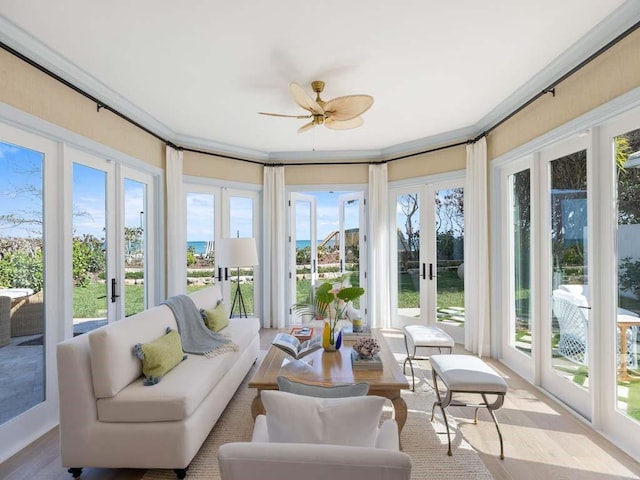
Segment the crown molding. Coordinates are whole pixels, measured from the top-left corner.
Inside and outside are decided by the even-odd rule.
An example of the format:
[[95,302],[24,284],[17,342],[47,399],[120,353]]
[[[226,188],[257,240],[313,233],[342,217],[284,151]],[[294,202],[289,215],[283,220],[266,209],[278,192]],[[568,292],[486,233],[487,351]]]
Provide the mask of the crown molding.
[[229,144],[222,143],[213,141],[199,137],[189,136],[190,135],[176,134],[174,143],[185,148],[202,150],[214,155],[218,154],[224,156],[231,156],[249,160],[261,161],[265,161],[269,159],[269,154],[265,152]]

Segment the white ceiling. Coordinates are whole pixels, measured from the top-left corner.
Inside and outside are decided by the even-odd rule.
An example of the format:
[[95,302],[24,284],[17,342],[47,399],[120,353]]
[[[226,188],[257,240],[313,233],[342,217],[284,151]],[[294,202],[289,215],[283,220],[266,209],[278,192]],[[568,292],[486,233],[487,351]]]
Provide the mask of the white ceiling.
[[[640,18],[640,3],[636,0],[448,0],[408,0],[242,1],[194,0],[183,3],[169,0],[104,1],[94,0],[0,0],[0,40],[21,52],[176,144],[246,157],[263,159],[346,158],[381,158],[475,136],[541,90]],[[309,83],[317,78],[326,82],[323,100],[355,93],[371,94],[376,102],[363,116],[365,125],[355,130],[335,131],[320,126],[300,135],[296,131],[306,120],[260,116],[257,111],[305,114],[290,98],[287,86],[293,80],[311,91]]]

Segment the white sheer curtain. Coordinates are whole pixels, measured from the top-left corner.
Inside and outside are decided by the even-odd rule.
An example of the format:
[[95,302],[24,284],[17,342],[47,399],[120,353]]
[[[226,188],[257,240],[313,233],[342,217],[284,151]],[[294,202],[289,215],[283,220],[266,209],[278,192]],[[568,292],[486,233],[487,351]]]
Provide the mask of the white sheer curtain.
[[369,321],[372,327],[379,328],[390,326],[390,285],[388,273],[390,269],[389,260],[389,206],[388,185],[387,164],[369,165],[369,215],[368,219],[369,231],[369,240],[368,244],[370,263],[368,270],[370,274],[368,298],[369,304]]
[[465,257],[464,273],[465,295],[465,349],[481,356],[490,354],[490,305],[489,274],[488,217],[487,202],[487,153],[486,138],[482,137],[478,142],[467,145],[466,180],[464,193],[465,217],[464,253]]
[[285,269],[286,255],[286,231],[285,224],[286,208],[284,170],[283,166],[266,166],[264,168],[263,203],[263,263],[261,267],[263,272],[263,316],[262,323],[264,328],[285,328],[286,314],[285,302],[286,290],[286,274]]
[[166,206],[167,264],[167,296],[186,293],[186,214],[183,190],[183,151],[166,146]]

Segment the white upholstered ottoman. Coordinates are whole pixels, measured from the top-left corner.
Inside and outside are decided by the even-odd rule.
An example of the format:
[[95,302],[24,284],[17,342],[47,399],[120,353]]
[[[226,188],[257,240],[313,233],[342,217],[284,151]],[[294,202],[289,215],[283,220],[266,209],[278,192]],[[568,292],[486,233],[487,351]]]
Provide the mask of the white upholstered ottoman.
[[[500,458],[504,460],[503,442],[502,435],[494,411],[502,406],[507,390],[507,385],[505,380],[479,357],[468,355],[452,354],[450,355],[434,355],[430,357],[434,387],[437,397],[437,401],[433,403],[431,419],[433,422],[436,405],[440,407],[444,419],[448,437],[448,455],[452,456],[450,434],[448,422],[444,409],[449,406],[464,406],[475,407],[474,424],[477,424],[477,416],[479,408],[487,408],[497,429],[500,442]],[[452,397],[454,393],[475,393],[481,396],[483,402],[473,403],[454,401]],[[443,399],[436,380],[440,378],[446,387],[446,393]],[[488,394],[496,398],[490,403],[487,398]]]
[[[448,349],[448,353],[451,353],[454,346],[454,340],[444,331],[438,327],[430,325],[409,325],[403,327],[404,338],[407,355],[403,363],[403,373],[405,373],[406,365],[408,360],[411,369],[412,377],[412,390],[415,391],[415,378],[412,360],[417,359],[415,355],[417,348],[438,348],[440,353],[443,353],[443,349]],[[409,343],[412,347],[412,353],[410,353]]]

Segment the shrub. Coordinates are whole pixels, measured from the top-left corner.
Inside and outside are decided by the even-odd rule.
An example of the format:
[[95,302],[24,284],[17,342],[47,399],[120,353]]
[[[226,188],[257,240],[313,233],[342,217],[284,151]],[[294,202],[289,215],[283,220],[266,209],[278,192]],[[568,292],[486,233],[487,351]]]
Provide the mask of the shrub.
[[32,253],[28,253],[23,251],[12,252],[4,256],[0,262],[0,285],[16,288],[30,288],[37,292],[43,289],[43,259],[41,250],[37,250]]
[[631,257],[627,257],[621,260],[619,267],[619,285],[622,289],[630,291],[638,298],[640,298],[640,260],[633,261]]

